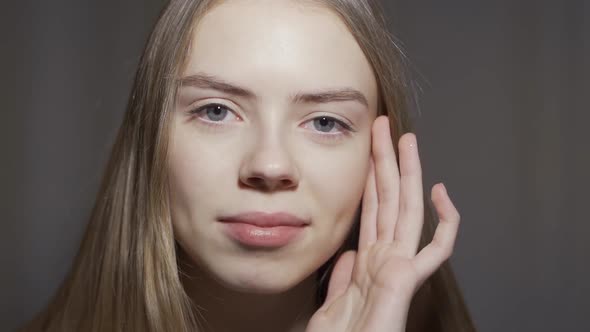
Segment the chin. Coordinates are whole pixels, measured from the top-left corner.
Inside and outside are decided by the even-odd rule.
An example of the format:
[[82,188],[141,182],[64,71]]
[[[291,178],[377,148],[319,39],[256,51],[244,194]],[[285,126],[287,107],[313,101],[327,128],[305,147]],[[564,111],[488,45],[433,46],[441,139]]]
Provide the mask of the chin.
[[236,273],[236,270],[224,275],[227,276],[219,280],[226,288],[245,293],[258,294],[278,294],[289,290],[297,286],[304,278],[304,276],[298,279],[286,278],[282,275],[274,274],[268,274],[262,275],[258,272],[254,271],[249,271],[245,273]]
[[254,294],[277,294],[285,292],[298,286],[305,280],[314,277],[307,273],[307,269],[303,269],[301,265],[297,265],[261,266],[254,266],[251,264],[232,265],[230,269],[228,266],[218,266],[218,270],[214,267],[210,270],[217,281],[226,288],[239,292]]
[[243,284],[234,287],[233,290],[239,292],[251,294],[267,295],[283,293],[293,288],[295,285],[273,285],[251,284]]

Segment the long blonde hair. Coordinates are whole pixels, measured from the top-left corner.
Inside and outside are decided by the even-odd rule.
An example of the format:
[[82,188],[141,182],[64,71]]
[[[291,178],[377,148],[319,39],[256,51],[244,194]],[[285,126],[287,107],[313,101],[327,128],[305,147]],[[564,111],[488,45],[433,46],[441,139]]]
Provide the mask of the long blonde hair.
[[[168,201],[166,168],[170,114],[174,107],[179,76],[185,67],[192,31],[200,18],[219,0],[171,0],[163,10],[151,34],[139,63],[123,122],[118,132],[89,222],[71,270],[48,306],[21,330],[28,331],[199,331],[201,325],[191,301],[185,292],[179,276],[178,254],[174,239]],[[353,34],[371,65],[378,83],[379,95],[378,113],[389,115],[393,141],[397,142],[401,135],[412,130],[408,111],[410,90],[404,72],[404,56],[389,34],[383,11],[371,0],[315,0],[336,12]],[[426,281],[414,297],[410,310],[407,331],[475,331],[449,264],[445,264]],[[317,303],[319,307],[324,300],[330,273],[334,262],[342,251],[356,248],[359,228],[356,219],[350,235],[336,254],[319,269]],[[432,239],[435,222],[429,198],[425,197],[425,220],[420,249]]]

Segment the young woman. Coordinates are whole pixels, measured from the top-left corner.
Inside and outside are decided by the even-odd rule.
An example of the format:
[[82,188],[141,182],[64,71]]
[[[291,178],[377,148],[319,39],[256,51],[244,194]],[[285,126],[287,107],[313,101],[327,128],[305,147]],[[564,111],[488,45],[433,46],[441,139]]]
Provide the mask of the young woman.
[[[23,331],[305,331],[309,332],[376,331],[474,331],[473,325],[447,261],[452,252],[460,218],[442,184],[433,186],[430,197],[423,195],[417,142],[408,118],[401,54],[390,38],[379,8],[369,0],[236,0],[218,1],[172,0],[161,14],[140,61],[124,121],[119,132],[89,224],[73,267],[51,303]],[[435,226],[430,199],[440,222]]]

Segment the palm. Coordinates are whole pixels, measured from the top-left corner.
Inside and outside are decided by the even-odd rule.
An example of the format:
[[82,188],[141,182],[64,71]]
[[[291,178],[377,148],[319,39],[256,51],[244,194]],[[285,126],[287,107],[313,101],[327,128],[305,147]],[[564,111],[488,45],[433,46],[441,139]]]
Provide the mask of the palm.
[[460,219],[442,184],[432,188],[432,199],[440,220],[432,242],[417,253],[423,222],[423,205],[421,168],[414,135],[409,133],[401,137],[399,145],[400,163],[399,172],[389,132],[388,117],[377,117],[373,127],[373,156],[363,199],[363,207],[358,251],[348,251],[339,258],[330,279],[327,297],[323,305],[312,317],[307,328],[307,332],[326,331],[352,332],[369,331],[404,331],[408,309],[412,297],[421,284],[451,255]]
[[411,293],[413,289],[400,289],[400,285],[406,287],[413,286],[406,281],[416,279],[417,273],[412,261],[396,251],[396,250],[391,244],[376,244],[372,245],[367,249],[357,254],[354,268],[355,272],[351,277],[353,284],[365,293],[372,291],[387,292],[397,296],[400,293]]

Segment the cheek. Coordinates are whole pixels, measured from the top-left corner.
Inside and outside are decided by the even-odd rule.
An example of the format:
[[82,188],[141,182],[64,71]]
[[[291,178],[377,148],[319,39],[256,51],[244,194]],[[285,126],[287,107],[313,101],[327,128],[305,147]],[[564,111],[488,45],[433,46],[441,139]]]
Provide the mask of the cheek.
[[220,153],[219,147],[208,143],[204,139],[194,135],[187,135],[180,132],[174,138],[175,144],[171,144],[168,163],[170,200],[173,225],[176,229],[175,232],[189,232],[192,228],[191,223],[210,219],[212,216],[204,214],[210,213],[211,207],[219,205],[219,198],[224,197],[231,185],[231,178],[227,175],[232,173],[230,168],[236,161],[224,159],[224,156],[231,156],[236,154],[228,153]]
[[333,210],[343,210],[352,203],[356,203],[361,197],[365,182],[366,172],[365,162],[351,162],[346,163],[324,163],[322,167],[315,167],[313,174],[309,176],[309,181],[315,193],[317,194],[322,206],[329,207]]
[[191,201],[195,201],[196,196],[201,196],[200,191],[209,187],[208,181],[213,178],[211,173],[218,169],[214,167],[203,167],[206,162],[202,162],[210,159],[206,150],[202,149],[196,144],[192,144],[185,142],[180,146],[175,146],[170,153],[169,164],[169,173],[171,192],[177,200],[181,202],[186,200]]
[[305,176],[309,186],[314,202],[316,217],[321,223],[322,235],[330,239],[324,243],[330,243],[332,247],[340,245],[351,226],[356,212],[361,201],[365,186],[368,169],[369,147],[362,145],[350,151],[318,154],[315,159],[311,157],[305,167],[306,171]]
[[229,174],[235,173],[235,159],[236,153],[240,148],[240,141],[238,136],[218,137],[201,133],[202,129],[194,123],[182,123],[177,119],[177,129],[172,136],[169,152],[169,170],[171,183],[185,196],[202,191],[204,197],[212,190],[219,190],[223,189],[220,182],[227,178]]

